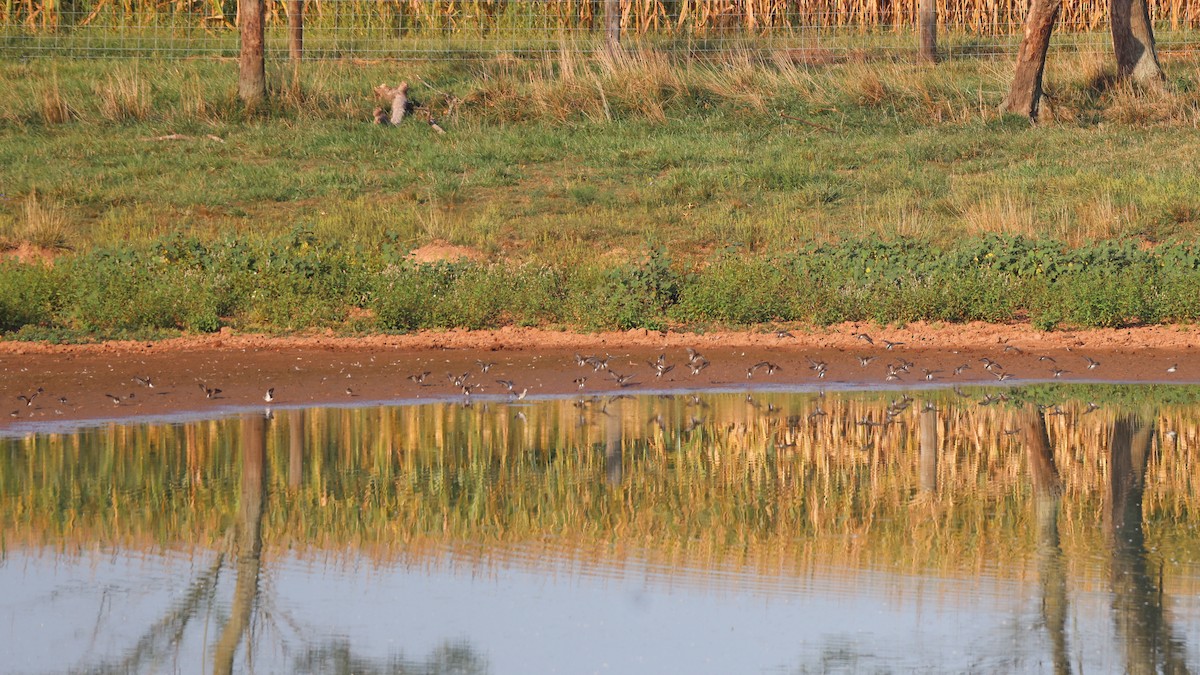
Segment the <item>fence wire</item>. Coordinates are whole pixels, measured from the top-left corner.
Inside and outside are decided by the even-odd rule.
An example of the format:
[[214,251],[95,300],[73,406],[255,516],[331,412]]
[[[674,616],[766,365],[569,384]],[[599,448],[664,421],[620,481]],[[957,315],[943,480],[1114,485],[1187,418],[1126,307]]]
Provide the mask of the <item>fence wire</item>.
[[[302,0],[305,58],[455,59],[504,53],[531,54],[600,48],[604,40],[604,0]],[[621,44],[691,54],[737,50],[787,51],[802,59],[820,60],[852,53],[887,56],[914,53],[919,0],[620,0]],[[238,47],[238,0],[0,0],[0,57],[148,57],[237,56]],[[1029,0],[942,0],[938,5],[939,51],[943,56],[1012,54],[1018,44]],[[1109,50],[1107,0],[1085,0],[1065,4],[1055,36],[1056,48],[1095,51]],[[1158,43],[1162,50],[1195,48],[1200,24],[1200,0],[1149,0]],[[265,1],[266,48],[269,56],[287,55],[288,1]]]

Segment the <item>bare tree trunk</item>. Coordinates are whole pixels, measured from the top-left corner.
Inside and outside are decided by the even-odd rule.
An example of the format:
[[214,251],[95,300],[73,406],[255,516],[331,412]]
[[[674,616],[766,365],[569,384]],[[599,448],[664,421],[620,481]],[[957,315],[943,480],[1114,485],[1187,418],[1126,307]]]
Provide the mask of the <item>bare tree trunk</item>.
[[304,0],[289,0],[288,11],[289,35],[289,57],[294,62],[298,62],[302,59],[303,51],[303,18]]
[[1110,0],[1111,27],[1119,77],[1132,79],[1142,84],[1155,84],[1163,80],[1164,76],[1157,58],[1153,32],[1145,0]]
[[619,0],[604,0],[604,16],[606,35],[606,40],[605,45],[608,50],[615,51],[620,47],[620,25],[621,21],[620,4]]
[[1000,111],[1023,115],[1032,120],[1036,120],[1042,95],[1042,81],[1050,38],[1062,6],[1062,0],[1032,0],[1025,24],[1023,38],[1019,48],[1014,78],[1008,95],[1000,107]]
[[239,98],[248,105],[256,105],[262,101],[266,95],[264,48],[263,0],[238,0],[240,33],[239,79],[238,90]]
[[920,36],[919,61],[929,63],[936,63],[938,59],[937,50],[937,9],[936,0],[920,0],[919,7],[919,28]]

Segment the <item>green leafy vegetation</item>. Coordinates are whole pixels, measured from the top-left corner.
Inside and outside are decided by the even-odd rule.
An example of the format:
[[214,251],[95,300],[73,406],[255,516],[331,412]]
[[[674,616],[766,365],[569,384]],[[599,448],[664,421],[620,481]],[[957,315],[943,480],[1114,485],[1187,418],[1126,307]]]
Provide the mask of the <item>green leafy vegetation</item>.
[[400,248],[380,250],[322,238],[299,228],[285,235],[258,239],[225,238],[209,241],[179,234],[145,244],[92,249],[62,258],[55,264],[7,262],[0,266],[0,328],[17,338],[59,335],[107,336],[214,331],[226,325],[245,330],[285,331],[324,327],[352,330],[401,331],[432,328],[483,328],[512,325],[600,329],[735,326],[780,322],[823,324],[850,320],[901,323],[920,320],[1012,322],[1030,318],[1041,329],[1063,326],[1110,327],[1149,323],[1194,321],[1200,314],[1195,298],[1200,284],[1200,259],[1193,244],[1170,242],[1152,248],[1109,242],[1075,248],[1017,237],[987,235],[946,247],[923,240],[811,243],[765,257],[723,251],[691,264],[672,260],[662,248],[649,251],[640,262],[615,265],[603,262],[568,265],[463,261],[416,263]]

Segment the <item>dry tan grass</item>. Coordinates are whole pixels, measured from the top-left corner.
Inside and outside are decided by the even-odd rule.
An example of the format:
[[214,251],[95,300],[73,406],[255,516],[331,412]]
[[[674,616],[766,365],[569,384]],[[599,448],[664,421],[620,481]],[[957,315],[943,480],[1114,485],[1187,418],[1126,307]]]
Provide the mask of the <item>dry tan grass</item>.
[[140,75],[138,68],[135,64],[132,68],[115,70],[105,80],[94,87],[94,92],[97,97],[100,113],[103,118],[113,122],[148,119],[152,110],[152,96],[150,82]]
[[1101,240],[1110,239],[1126,234],[1141,221],[1136,205],[1131,204],[1119,205],[1113,199],[1111,194],[1105,193],[1090,201],[1080,203],[1069,211],[1060,212],[1054,222],[1051,236],[1075,247]]
[[15,232],[16,243],[25,243],[41,249],[70,249],[71,230],[66,212],[60,203],[46,201],[40,198],[35,190],[24,199],[22,217]]
[[[909,27],[917,25],[919,2],[897,2],[818,0],[640,0],[622,3],[622,30],[628,33],[717,37],[734,32],[756,32],[800,26],[818,26],[866,29]],[[343,21],[352,17],[378,17],[386,22],[401,13],[424,28],[454,34],[477,30],[494,22],[498,3],[443,0],[396,0],[388,4],[370,0],[346,0],[319,14]],[[1028,3],[1011,0],[946,0],[938,5],[939,22],[973,33],[987,35],[1010,33],[1023,22]],[[602,21],[602,10],[597,3],[578,0],[547,0],[530,4],[530,13],[552,24],[551,30],[573,30],[597,27]],[[29,0],[24,2],[0,4],[0,23],[25,25],[31,30],[52,32],[61,26],[61,3],[50,0]],[[1108,3],[1100,0],[1065,3],[1059,19],[1062,30],[1100,30],[1108,23]],[[1194,0],[1148,0],[1152,16],[1176,29],[1200,26],[1200,16]],[[173,7],[171,3],[140,5],[124,3],[109,9],[124,22],[152,22]],[[287,21],[283,0],[266,0],[267,23],[277,25]],[[69,6],[71,12],[89,12],[103,8],[104,0],[92,0]]]
[[991,195],[969,205],[962,211],[962,220],[967,231],[974,235],[991,233],[1007,235],[1017,234],[1032,238],[1038,236],[1036,212],[1034,205],[1028,198],[1006,191],[1000,194]]
[[39,99],[41,119],[46,124],[61,124],[69,121],[77,116],[77,112],[68,104],[66,96],[62,93],[59,83],[57,72],[54,72],[46,85],[41,89]]

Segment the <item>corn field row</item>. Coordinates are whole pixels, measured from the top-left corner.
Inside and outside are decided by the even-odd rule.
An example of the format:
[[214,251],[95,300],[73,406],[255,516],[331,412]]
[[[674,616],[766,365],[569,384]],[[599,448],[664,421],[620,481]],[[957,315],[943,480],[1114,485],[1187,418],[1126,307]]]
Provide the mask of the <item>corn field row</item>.
[[[307,39],[318,49],[345,55],[421,51],[489,51],[558,49],[565,39],[585,45],[599,42],[604,33],[604,0],[302,0]],[[622,38],[630,42],[689,42],[688,50],[726,48],[730,40],[751,40],[779,47],[804,46],[855,49],[909,48],[920,0],[620,0]],[[237,0],[0,0],[0,54],[26,50],[35,52],[49,44],[64,48],[66,40],[89,40],[81,50],[225,52],[236,46]],[[1020,31],[1028,0],[944,0],[938,3],[938,18],[944,34],[962,39],[1003,38],[1010,49]],[[1200,0],[1149,0],[1151,14],[1162,31],[1184,31],[1200,26]],[[1102,32],[1108,21],[1108,3],[1096,0],[1064,4],[1059,26],[1064,33]],[[280,41],[287,22],[289,0],[266,0],[268,41],[273,30]],[[820,43],[838,35],[860,37],[858,41]],[[903,36],[904,42],[888,43],[887,35]],[[876,38],[864,43],[865,34]]]

